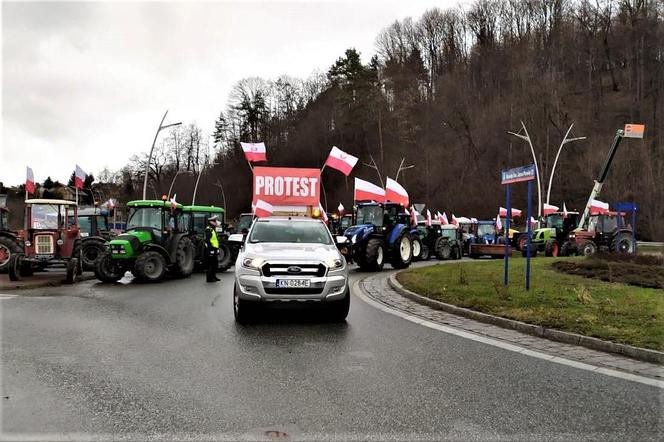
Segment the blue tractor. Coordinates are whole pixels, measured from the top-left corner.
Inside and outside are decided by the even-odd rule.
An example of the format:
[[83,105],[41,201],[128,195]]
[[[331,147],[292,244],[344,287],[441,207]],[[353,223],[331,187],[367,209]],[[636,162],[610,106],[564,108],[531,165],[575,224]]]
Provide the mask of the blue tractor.
[[413,250],[409,224],[404,222],[404,216],[405,212],[403,206],[393,203],[376,203],[358,203],[356,210],[356,225],[350,227],[343,233],[351,241],[353,259],[362,271],[381,271],[386,260],[396,269],[408,268],[412,260]]
[[469,255],[472,258],[478,258],[482,256],[489,256],[493,258],[498,258],[504,256],[505,251],[505,247],[503,238],[499,237],[495,225],[496,224],[495,220],[488,221],[488,220],[473,224],[474,228],[472,232],[472,236],[470,240]]

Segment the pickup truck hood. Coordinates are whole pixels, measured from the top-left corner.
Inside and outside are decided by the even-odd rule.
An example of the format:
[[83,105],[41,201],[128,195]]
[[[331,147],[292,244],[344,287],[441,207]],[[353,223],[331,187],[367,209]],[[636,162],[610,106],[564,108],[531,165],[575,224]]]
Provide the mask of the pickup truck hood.
[[249,256],[257,256],[266,260],[291,261],[324,261],[329,258],[336,259],[340,259],[340,254],[335,245],[310,244],[274,243],[264,243],[252,244],[247,242],[245,246],[245,254]]

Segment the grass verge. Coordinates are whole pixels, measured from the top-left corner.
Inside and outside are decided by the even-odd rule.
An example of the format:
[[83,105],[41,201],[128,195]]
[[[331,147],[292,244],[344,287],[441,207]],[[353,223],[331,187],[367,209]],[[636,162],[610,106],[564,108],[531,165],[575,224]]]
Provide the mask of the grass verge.
[[[510,287],[503,287],[503,260],[448,264],[412,269],[399,273],[396,279],[407,288],[419,294],[451,304],[529,323],[664,352],[664,290],[636,287],[618,283],[613,283],[556,272],[551,265],[561,259],[538,257],[531,261],[532,271],[530,292],[525,291],[525,258],[514,258],[510,260]],[[570,262],[580,262],[584,258],[564,258]]]

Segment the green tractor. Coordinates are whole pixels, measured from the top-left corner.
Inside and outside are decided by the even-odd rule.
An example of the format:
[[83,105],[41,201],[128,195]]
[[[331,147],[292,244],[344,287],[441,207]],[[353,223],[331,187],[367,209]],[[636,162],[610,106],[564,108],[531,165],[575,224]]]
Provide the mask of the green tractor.
[[187,277],[193,272],[194,264],[195,247],[189,236],[189,231],[184,219],[183,205],[169,202],[165,200],[140,200],[127,203],[128,217],[125,233],[118,236],[107,243],[107,250],[95,262],[95,277],[104,282],[115,282],[121,279],[127,271],[131,271],[140,282],[156,282],[161,280],[168,274],[177,277]]
[[[551,257],[564,256],[570,255],[571,251],[567,242],[569,235],[577,226],[579,218],[579,212],[567,212],[566,217],[563,212],[556,212],[545,215],[542,219],[541,227],[532,231],[531,247],[531,251],[536,250],[540,253],[544,252],[545,256]],[[519,238],[519,247],[525,257],[527,252],[526,248],[527,233]]]
[[[195,266],[200,269],[204,268],[206,255],[205,244],[205,230],[208,224],[208,219],[216,215],[222,226],[225,226],[225,210],[221,208],[212,206],[183,206],[184,218],[184,224],[189,232],[189,236],[194,245],[195,251]],[[223,228],[217,228],[217,232],[219,243],[218,266],[218,271],[224,272],[230,268],[233,264],[233,254],[228,242],[228,235],[224,233]]]

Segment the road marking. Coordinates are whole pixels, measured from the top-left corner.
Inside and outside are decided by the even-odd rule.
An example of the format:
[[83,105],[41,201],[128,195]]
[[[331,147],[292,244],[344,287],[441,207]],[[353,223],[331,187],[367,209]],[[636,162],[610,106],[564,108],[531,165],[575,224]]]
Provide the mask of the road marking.
[[0,300],[10,299],[18,297],[20,295],[6,294],[0,294]]
[[446,333],[497,347],[517,353],[536,358],[579,369],[602,374],[622,379],[641,383],[659,388],[664,389],[664,381],[658,380],[637,375],[564,358],[521,347],[492,338],[432,322],[423,318],[411,315],[378,302],[365,295],[360,287],[361,280],[358,280],[353,283],[353,290],[355,295],[366,303],[384,312],[397,316],[414,323]]

